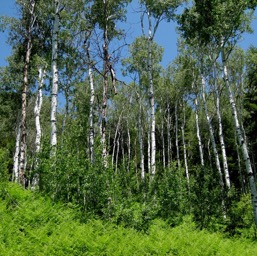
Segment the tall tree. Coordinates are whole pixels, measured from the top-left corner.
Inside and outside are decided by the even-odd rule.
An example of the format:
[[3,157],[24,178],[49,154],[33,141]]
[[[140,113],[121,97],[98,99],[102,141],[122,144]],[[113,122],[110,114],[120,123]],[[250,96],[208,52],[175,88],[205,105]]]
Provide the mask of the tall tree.
[[[221,56],[223,71],[224,82],[227,90],[236,132],[238,141],[240,145],[244,159],[246,170],[248,174],[250,187],[252,196],[252,202],[253,206],[255,222],[257,226],[257,191],[250,159],[245,139],[242,133],[242,128],[239,121],[237,108],[232,89],[228,74],[227,60],[231,52],[231,47],[233,47],[240,37],[242,33],[249,30],[251,12],[247,11],[250,8],[257,6],[251,1],[241,1],[231,0],[227,1],[217,0],[208,0],[204,1],[196,1],[190,9],[186,8],[180,19],[181,30],[183,35],[190,44],[190,41],[195,43],[196,41],[202,45],[214,45]],[[234,13],[230,11],[234,9]]]
[[36,19],[35,10],[35,0],[28,0],[30,1],[25,1],[22,9],[23,11],[22,15],[22,19],[25,24],[24,29],[25,29],[24,40],[25,51],[24,68],[23,78],[22,101],[21,124],[21,139],[20,152],[19,175],[19,181],[24,187],[26,180],[25,176],[26,164],[27,137],[26,117],[27,111],[27,97],[29,82],[29,66],[31,58],[32,40],[32,35]]
[[[146,92],[149,92],[149,74],[148,70],[149,62],[149,47],[148,38],[144,36],[138,38],[137,37],[130,47],[130,51],[131,57],[124,60],[123,64],[127,66],[127,71],[132,74],[136,74],[138,78],[138,86],[137,93],[139,100],[139,117],[141,120],[139,120],[139,137],[141,141],[140,144],[141,149],[143,148],[142,141],[143,138],[141,130],[143,126],[142,125],[142,119],[143,113],[142,114],[143,107],[145,100],[145,96]],[[153,83],[158,79],[160,72],[160,66],[159,62],[160,62],[162,58],[163,50],[157,43],[153,41],[150,46],[151,46],[151,61],[152,65],[151,70],[151,78]],[[152,153],[151,155],[151,150],[153,147],[151,136],[154,133],[150,133],[150,139],[148,145],[149,152],[148,157],[148,162],[150,166],[149,172],[151,169],[151,164],[153,160]],[[151,131],[153,131],[152,115],[155,111],[155,109],[153,113],[152,102],[149,97],[150,103],[150,111],[151,121],[150,123]],[[143,160],[144,156],[141,153],[141,165],[143,165]],[[154,118],[154,131],[155,129],[155,116]],[[154,136],[155,138],[155,131]],[[154,159],[155,162],[155,156]]]
[[[141,5],[143,10],[141,18],[142,30],[144,36],[147,36],[148,47],[147,64],[147,72],[148,76],[150,109],[151,123],[150,129],[151,139],[151,155],[150,174],[151,180],[154,176],[156,171],[156,136],[155,131],[156,127],[155,116],[155,99],[154,95],[153,72],[152,47],[152,43],[157,30],[160,23],[163,19],[170,21],[174,16],[175,9],[183,2],[179,0],[173,1],[165,1],[157,2],[150,0],[140,0]],[[147,19],[147,28],[144,26],[145,16],[147,16],[146,21]],[[149,29],[148,30],[148,34],[145,33],[145,29]]]
[[116,23],[119,21],[124,21],[126,12],[125,7],[131,0],[98,0],[93,2],[91,14],[93,18],[91,18],[94,28],[97,24],[102,34],[102,52],[101,56],[103,63],[103,69],[102,73],[103,81],[103,94],[102,98],[101,119],[101,135],[102,153],[104,165],[106,168],[108,163],[107,158],[108,154],[107,150],[106,135],[107,113],[109,81],[109,77],[111,77],[112,86],[116,94],[116,83],[117,79],[112,60],[113,57],[110,51],[110,44],[113,39],[117,37],[123,32],[116,27]]
[[52,36],[52,81],[51,102],[51,113],[50,117],[51,123],[51,132],[50,141],[51,149],[51,153],[53,156],[56,152],[57,140],[57,108],[58,86],[58,66],[57,62],[58,58],[58,40],[60,12],[61,11],[60,6],[60,1],[58,0],[54,0],[54,6],[55,4],[54,13],[54,22]]

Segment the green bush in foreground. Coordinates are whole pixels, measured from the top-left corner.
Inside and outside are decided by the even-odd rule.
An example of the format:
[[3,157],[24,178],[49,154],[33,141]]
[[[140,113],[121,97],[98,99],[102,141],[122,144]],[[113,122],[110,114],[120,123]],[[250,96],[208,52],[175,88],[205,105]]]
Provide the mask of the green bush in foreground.
[[30,191],[26,191],[14,184],[8,184],[5,186],[1,185],[0,218],[0,255],[23,255],[55,255],[136,255],[216,255],[231,255],[235,256],[250,255],[257,255],[257,243],[244,239],[228,239],[217,233],[211,234],[205,231],[197,231],[190,218],[184,219],[183,224],[171,229],[164,221],[156,219],[152,222],[147,232],[139,232],[133,229],[129,229],[94,219],[89,219],[82,223],[79,212],[68,205],[53,204],[50,200]]

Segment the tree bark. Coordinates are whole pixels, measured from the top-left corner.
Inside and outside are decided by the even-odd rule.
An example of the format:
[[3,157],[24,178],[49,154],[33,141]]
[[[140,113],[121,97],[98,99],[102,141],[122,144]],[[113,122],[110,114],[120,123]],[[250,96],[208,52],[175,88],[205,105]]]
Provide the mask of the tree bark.
[[187,158],[186,144],[185,141],[185,121],[186,123],[185,116],[185,107],[183,104],[183,122],[181,127],[182,137],[183,148],[184,162],[186,174],[187,181],[189,190],[190,190],[190,185],[189,174]]
[[[43,67],[40,67],[38,70],[39,75],[38,82],[38,92],[36,98],[34,110],[35,120],[36,133],[35,146],[36,147],[35,152],[36,157],[35,158],[35,168],[37,168],[38,164],[38,153],[40,152],[41,148],[41,141],[42,133],[40,121],[40,114],[42,106],[43,101],[42,90],[44,82],[45,77],[45,73],[46,73]],[[38,173],[35,173],[32,178],[32,182],[31,187],[33,189],[38,185],[39,181],[39,177]]]
[[118,143],[117,135],[121,133],[119,132],[120,126],[120,122],[122,114],[122,111],[119,117],[115,132],[113,144],[113,148],[112,159],[112,168],[114,164],[114,161],[116,147],[116,143],[118,146],[119,141]]
[[27,31],[26,46],[26,51],[24,67],[23,81],[22,100],[21,126],[21,142],[20,153],[19,174],[19,182],[24,186],[25,186],[26,180],[25,176],[26,166],[26,161],[27,139],[27,129],[26,125],[27,103],[27,96],[29,80],[28,75],[29,77],[29,66],[30,62],[32,45],[32,41],[31,36],[35,20],[35,16],[34,12],[35,6],[35,1],[31,0],[29,4],[30,4],[29,9],[30,7],[29,13],[30,11],[30,23]]
[[166,154],[165,149],[165,145],[164,130],[164,122],[162,117],[161,126],[161,130],[162,146],[162,154],[163,168],[166,168],[166,161],[165,152]]
[[42,134],[40,120],[40,115],[43,101],[42,90],[44,82],[45,76],[45,71],[41,66],[38,71],[39,73],[39,78],[38,83],[39,83],[37,96],[36,99],[34,110],[35,119],[36,135],[35,145],[36,147],[36,154],[40,152],[41,146],[41,138]]
[[59,0],[54,0],[55,8],[54,25],[52,39],[52,82],[51,103],[51,132],[50,136],[51,154],[52,156],[56,154],[57,140],[57,109],[58,99],[57,101],[58,93],[58,67],[57,63],[58,55],[58,44],[59,22],[59,17],[60,13]]
[[145,179],[145,175],[144,160],[144,148],[143,135],[142,118],[142,105],[140,97],[139,100],[139,107],[138,124],[138,135],[140,151],[140,161],[141,175],[141,179],[143,180]]
[[129,127],[129,125],[127,122],[127,129],[128,143],[128,160],[127,167],[128,171],[130,170],[130,166],[131,154],[131,139]]
[[91,163],[94,163],[94,124],[93,117],[94,102],[95,94],[94,85],[93,72],[92,63],[90,55],[90,52],[89,45],[86,49],[87,56],[89,64],[88,65],[89,70],[88,71],[90,87],[90,99],[89,103],[90,107],[89,112],[89,149],[90,159]]
[[198,95],[196,95],[195,102],[195,117],[196,129],[198,144],[200,156],[201,166],[204,166],[204,162],[203,147],[200,133],[199,122],[199,110],[198,106],[199,108],[198,101]]
[[107,96],[108,90],[108,82],[109,62],[109,56],[110,58],[108,51],[109,46],[108,33],[108,28],[107,21],[108,17],[107,10],[107,4],[104,0],[105,5],[104,6],[104,16],[106,19],[106,23],[104,28],[103,37],[104,44],[103,45],[103,62],[104,60],[103,67],[103,88],[102,109],[102,116],[101,137],[102,151],[103,163],[104,167],[108,167],[107,155],[106,134],[106,121],[107,115],[106,117],[107,106],[107,102],[108,94]]
[[167,141],[168,145],[167,152],[167,165],[169,168],[171,163],[172,157],[172,145],[170,131],[171,133],[171,121],[170,110],[170,106],[168,102],[167,106],[167,110],[168,114],[167,119]]
[[181,167],[180,160],[179,144],[178,139],[178,112],[177,101],[175,104],[175,138],[176,136],[175,140],[177,155],[177,163],[179,168]]
[[21,131],[21,124],[19,124],[18,128],[17,126],[16,140],[15,147],[15,151],[13,161],[14,162],[13,166],[13,170],[12,181],[14,182],[18,182],[19,180],[19,159],[20,147]]
[[152,32],[152,26],[150,14],[149,9],[147,12],[149,25],[148,36],[148,55],[147,59],[148,63],[148,68],[147,73],[148,71],[149,91],[150,106],[151,124],[151,153],[150,174],[150,180],[152,180],[155,174],[156,170],[156,147],[155,128],[156,124],[155,123],[155,106],[154,89],[153,85],[152,68],[153,70],[152,63],[152,43],[153,39]]
[[202,95],[204,106],[205,113],[208,124],[210,134],[211,144],[212,142],[212,147],[215,159],[216,167],[218,171],[220,178],[220,185],[223,191],[224,187],[223,176],[221,170],[220,164],[219,157],[215,140],[213,127],[212,124],[211,119],[209,115],[207,104],[205,96],[205,79],[202,73],[201,75],[202,91]]
[[214,83],[215,87],[214,89],[216,97],[216,110],[218,119],[219,133],[219,137],[221,148],[223,164],[223,167],[225,176],[225,180],[227,188],[230,189],[231,185],[230,181],[230,177],[228,167],[226,151],[224,139],[223,132],[222,120],[220,110],[220,89],[217,83],[217,75],[216,66],[214,62],[214,79],[215,79]]
[[151,132],[149,128],[148,135],[148,140],[147,138],[148,145],[147,143],[148,149],[148,171],[150,174],[151,170]]

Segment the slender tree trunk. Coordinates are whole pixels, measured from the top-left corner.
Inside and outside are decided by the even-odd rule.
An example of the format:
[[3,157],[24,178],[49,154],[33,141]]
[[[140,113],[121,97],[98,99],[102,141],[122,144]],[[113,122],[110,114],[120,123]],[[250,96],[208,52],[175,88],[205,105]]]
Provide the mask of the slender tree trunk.
[[178,137],[178,112],[177,101],[175,104],[175,138],[176,136],[175,140],[177,155],[177,163],[179,168],[181,167],[180,160],[179,148]]
[[200,156],[201,165],[204,166],[204,160],[203,149],[201,137],[200,133],[199,122],[199,111],[198,106],[199,108],[198,103],[198,97],[196,94],[195,103],[195,114],[196,130],[198,142],[198,144]]
[[172,152],[172,146],[170,133],[171,131],[171,121],[170,110],[170,106],[168,103],[167,110],[168,114],[167,119],[167,141],[168,145],[167,152],[167,166],[170,167],[170,165],[172,157],[171,158]]
[[216,144],[214,134],[214,132],[210,116],[209,115],[207,104],[205,96],[205,79],[203,75],[201,75],[202,91],[202,95],[204,106],[205,113],[209,128],[211,143],[212,143],[212,147],[215,159],[216,167],[218,171],[220,178],[220,184],[223,192],[224,186],[223,177],[222,175],[219,158]]
[[65,100],[65,109],[64,116],[62,124],[62,138],[64,135],[66,124],[67,119],[69,111],[69,90],[71,82],[69,78],[67,85],[63,90],[64,90]]
[[241,185],[242,189],[242,193],[246,193],[245,184],[246,184],[245,179],[242,172],[242,167],[241,160],[240,151],[238,143],[237,134],[235,130],[235,142],[237,154],[237,161],[238,167],[240,178]]
[[130,170],[130,166],[131,154],[131,139],[129,127],[128,122],[127,124],[127,128],[128,142],[128,162],[127,166],[128,172]]
[[[43,67],[40,67],[38,70],[39,75],[38,82],[38,92],[36,98],[34,110],[35,120],[36,133],[35,146],[36,147],[35,152],[36,157],[35,162],[35,168],[37,168],[38,164],[38,153],[40,152],[41,148],[41,138],[42,134],[40,120],[40,115],[43,101],[42,90],[44,82],[45,77],[45,73],[46,73]],[[34,175],[32,179],[32,189],[36,187],[38,185],[39,181],[39,177],[38,173],[34,174]]]
[[41,138],[42,134],[40,120],[40,116],[43,100],[42,90],[44,82],[46,72],[41,66],[38,71],[39,73],[39,79],[38,84],[39,82],[38,93],[36,99],[34,110],[35,119],[36,133],[36,138],[35,142],[36,148],[36,153],[38,153],[40,151],[41,147]]
[[29,26],[27,33],[28,33],[26,48],[26,53],[24,67],[23,81],[22,100],[21,126],[21,142],[20,153],[19,174],[19,181],[24,187],[26,182],[25,176],[26,164],[27,137],[26,117],[27,111],[27,96],[29,80],[28,75],[29,77],[29,67],[31,55],[32,43],[31,35],[35,20],[34,14],[35,2],[36,1],[31,0],[29,8],[30,8],[30,21],[31,19]]
[[117,174],[118,166],[119,153],[120,147],[120,140],[119,142],[120,138],[120,132],[118,132],[117,145],[116,160],[115,171]]
[[14,182],[18,182],[19,180],[19,161],[20,147],[21,131],[21,124],[19,124],[18,128],[17,126],[16,140],[15,147],[15,151],[13,161],[14,162],[13,167],[12,181]]
[[139,135],[138,135],[140,151],[140,161],[141,175],[141,179],[143,180],[145,179],[145,175],[144,160],[144,148],[143,135],[142,118],[142,106],[141,99],[139,99],[139,107],[138,124],[138,131]]
[[152,132],[148,131],[148,141],[147,139],[148,145],[148,172],[152,171],[151,170],[151,133]]
[[147,73],[148,71],[149,90],[149,94],[151,114],[151,153],[150,174],[150,180],[152,180],[155,174],[156,170],[156,147],[155,128],[156,124],[155,123],[155,105],[154,90],[152,72],[153,69],[152,64],[152,39],[153,41],[152,32],[152,26],[150,14],[149,9],[147,13],[148,15],[149,28],[148,33],[148,55],[147,59],[148,63],[148,68]]
[[162,145],[162,154],[163,168],[167,167],[166,166],[166,161],[165,152],[166,154],[165,149],[165,145],[164,130],[164,122],[162,118],[161,125],[161,129]]
[[255,223],[257,226],[257,191],[253,172],[249,155],[245,139],[242,133],[242,131],[239,122],[237,110],[235,101],[233,95],[230,83],[229,82],[228,74],[224,50],[224,46],[223,45],[222,52],[222,57],[223,71],[225,84],[228,91],[228,95],[231,108],[235,126],[235,129],[237,134],[237,138],[242,151],[243,156],[246,169],[248,176],[250,186],[252,197],[253,210],[254,214]]
[[50,136],[51,154],[52,156],[56,154],[57,140],[57,106],[58,100],[57,102],[58,92],[58,67],[57,63],[58,55],[58,44],[59,22],[59,17],[60,13],[59,0],[54,0],[55,8],[54,25],[53,29],[52,42],[52,82],[51,103],[51,132]]
[[93,72],[91,60],[90,55],[90,50],[88,46],[87,49],[87,56],[89,64],[89,71],[88,69],[89,74],[90,92],[90,99],[89,106],[90,104],[89,115],[89,149],[90,159],[91,163],[94,163],[94,125],[93,118],[94,100],[95,94],[94,87]]
[[[104,43],[103,46],[103,57],[104,61],[103,74],[103,91],[102,110],[102,127],[101,134],[102,154],[104,167],[108,167],[107,154],[106,135],[106,121],[107,115],[106,117],[107,106],[107,102],[108,94],[107,96],[108,90],[108,82],[109,62],[109,56],[108,49],[109,45],[108,34],[108,28],[107,24],[105,25],[103,36]],[[107,7],[105,4],[104,11],[104,17],[108,17],[107,11]]]
[[188,186],[189,190],[190,190],[189,183],[190,185],[189,174],[187,158],[187,155],[185,139],[185,120],[186,122],[185,117],[185,107],[183,104],[183,122],[181,128],[182,136],[183,150],[184,160],[186,175]]
[[124,144],[124,136],[121,136],[121,150],[122,154],[123,166],[125,170],[126,167],[125,155]]
[[211,151],[210,146],[211,142],[210,137],[207,142],[207,146],[208,154],[209,161],[211,170],[213,170],[212,159]]
[[214,79],[215,79],[214,83],[215,87],[214,89],[216,96],[216,110],[218,119],[219,129],[219,137],[221,148],[223,164],[223,167],[225,176],[225,180],[227,188],[230,189],[231,186],[229,173],[227,159],[226,151],[223,133],[222,120],[220,110],[220,89],[217,87],[219,87],[217,83],[217,77],[216,66],[214,62]]
[[116,144],[118,144],[118,142],[117,135],[121,133],[119,133],[120,124],[122,113],[124,111],[122,111],[119,117],[115,132],[113,144],[113,148],[112,159],[112,168],[114,164],[115,151],[116,149]]

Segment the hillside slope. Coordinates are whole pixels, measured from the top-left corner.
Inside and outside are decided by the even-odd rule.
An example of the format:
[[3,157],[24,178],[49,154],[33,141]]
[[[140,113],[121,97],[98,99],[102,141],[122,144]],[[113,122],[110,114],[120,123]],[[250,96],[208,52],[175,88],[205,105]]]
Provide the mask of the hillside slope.
[[143,255],[215,255],[252,256],[257,255],[257,243],[248,240],[223,238],[221,234],[211,234],[205,231],[197,231],[191,221],[185,220],[183,224],[174,228],[169,227],[166,223],[160,220],[155,220],[146,233],[141,232],[104,222],[100,220],[86,220],[82,222],[78,211],[69,205],[53,204],[51,200],[31,191],[27,191],[14,184],[8,184],[6,185],[1,185],[0,198],[0,255],[7,256],[16,256],[64,255]]

